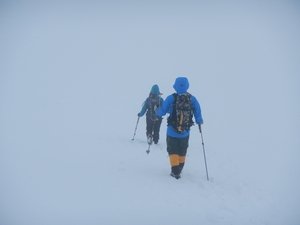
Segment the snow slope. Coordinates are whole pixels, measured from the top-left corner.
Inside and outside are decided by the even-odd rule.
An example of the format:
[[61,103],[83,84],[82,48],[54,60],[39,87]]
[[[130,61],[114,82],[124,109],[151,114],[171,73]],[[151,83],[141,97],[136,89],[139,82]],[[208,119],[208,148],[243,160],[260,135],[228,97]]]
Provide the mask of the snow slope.
[[[73,2],[71,6],[65,1],[45,3],[2,1],[0,5],[0,107],[0,225],[79,224],[174,224],[295,225],[300,224],[299,135],[300,120],[299,93],[299,60],[300,53],[299,4],[292,1],[275,2],[271,1],[222,3],[218,1],[163,1],[141,2],[97,1]],[[196,96],[201,104],[204,121],[203,132],[210,181],[206,180],[205,168],[200,134],[196,127],[192,128],[186,164],[181,179],[177,180],[169,176],[170,168],[165,142],[166,118],[162,122],[160,144],[151,147],[150,155],[146,155],[145,117],[140,118],[135,138],[132,142],[139,111],[153,84],[158,84],[165,97],[173,92],[172,86],[177,76],[188,76],[190,83],[190,92]]]

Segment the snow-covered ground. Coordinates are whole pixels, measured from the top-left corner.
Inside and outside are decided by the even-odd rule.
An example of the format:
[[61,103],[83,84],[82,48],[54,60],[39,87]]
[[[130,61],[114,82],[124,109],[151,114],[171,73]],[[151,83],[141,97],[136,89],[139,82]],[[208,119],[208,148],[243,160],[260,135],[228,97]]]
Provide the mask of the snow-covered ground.
[[[223,3],[219,1],[146,1],[73,1],[50,1],[46,3],[30,1],[0,1],[0,225],[47,225],[140,224],[209,225],[214,224],[251,225],[300,225],[300,172],[299,168],[300,152],[300,108],[299,104],[300,70],[300,5],[295,1],[267,1]],[[190,82],[190,92],[196,96],[201,104],[204,121],[203,132],[209,177],[207,182],[200,134],[196,127],[192,128],[186,164],[181,179],[177,180],[169,176],[170,169],[165,140],[166,118],[162,122],[160,144],[151,147],[150,155],[146,155],[145,116],[137,122],[137,115],[153,84],[158,84],[164,97],[174,92],[172,86],[177,76],[187,76]],[[132,142],[136,124],[136,136]]]

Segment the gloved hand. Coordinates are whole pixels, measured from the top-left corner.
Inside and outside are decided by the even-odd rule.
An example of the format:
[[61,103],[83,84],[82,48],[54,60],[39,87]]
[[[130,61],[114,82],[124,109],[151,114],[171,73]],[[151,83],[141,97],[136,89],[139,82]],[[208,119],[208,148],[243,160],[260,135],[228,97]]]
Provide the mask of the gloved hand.
[[199,124],[198,125],[199,129],[203,123],[203,119],[202,122]]
[[137,115],[139,117],[141,117],[139,112]]
[[199,132],[202,133],[202,130],[201,125],[203,124],[203,120],[202,123],[198,124]]

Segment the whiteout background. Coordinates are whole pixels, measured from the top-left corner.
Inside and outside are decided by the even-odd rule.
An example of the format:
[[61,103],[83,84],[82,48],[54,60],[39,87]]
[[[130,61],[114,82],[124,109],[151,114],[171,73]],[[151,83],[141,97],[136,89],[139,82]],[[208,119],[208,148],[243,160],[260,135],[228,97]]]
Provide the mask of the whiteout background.
[[[249,224],[295,225],[300,223],[299,135],[300,39],[300,4],[296,1],[231,1],[227,3],[220,1],[54,1],[47,3],[36,1],[0,1],[0,221],[2,225],[79,224]],[[166,118],[162,122],[160,144],[152,146],[150,155],[145,154],[147,147],[145,136],[145,116],[140,119],[135,140],[131,141],[136,123],[138,113],[153,84],[159,85],[164,98],[174,92],[172,86],[177,76],[187,76],[190,82],[190,92],[196,96],[201,104],[204,121],[203,130],[210,182],[206,180],[201,137],[196,127],[192,128],[187,160],[182,179],[177,180],[169,176],[170,168],[165,142]]]

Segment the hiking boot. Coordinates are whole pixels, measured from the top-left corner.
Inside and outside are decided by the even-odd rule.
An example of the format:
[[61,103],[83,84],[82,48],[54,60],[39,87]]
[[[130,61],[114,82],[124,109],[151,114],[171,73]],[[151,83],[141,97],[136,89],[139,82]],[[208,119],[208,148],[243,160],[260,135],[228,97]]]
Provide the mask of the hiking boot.
[[156,145],[157,144],[159,140],[159,136],[158,135],[154,133],[152,136],[153,137],[153,141]]
[[153,141],[152,136],[150,135],[148,135],[147,140],[148,144],[151,145]]
[[170,175],[175,178],[178,179],[182,178],[181,177],[180,174],[174,174],[172,171]]
[[182,171],[185,163],[180,163],[179,166],[179,170],[181,174]]

